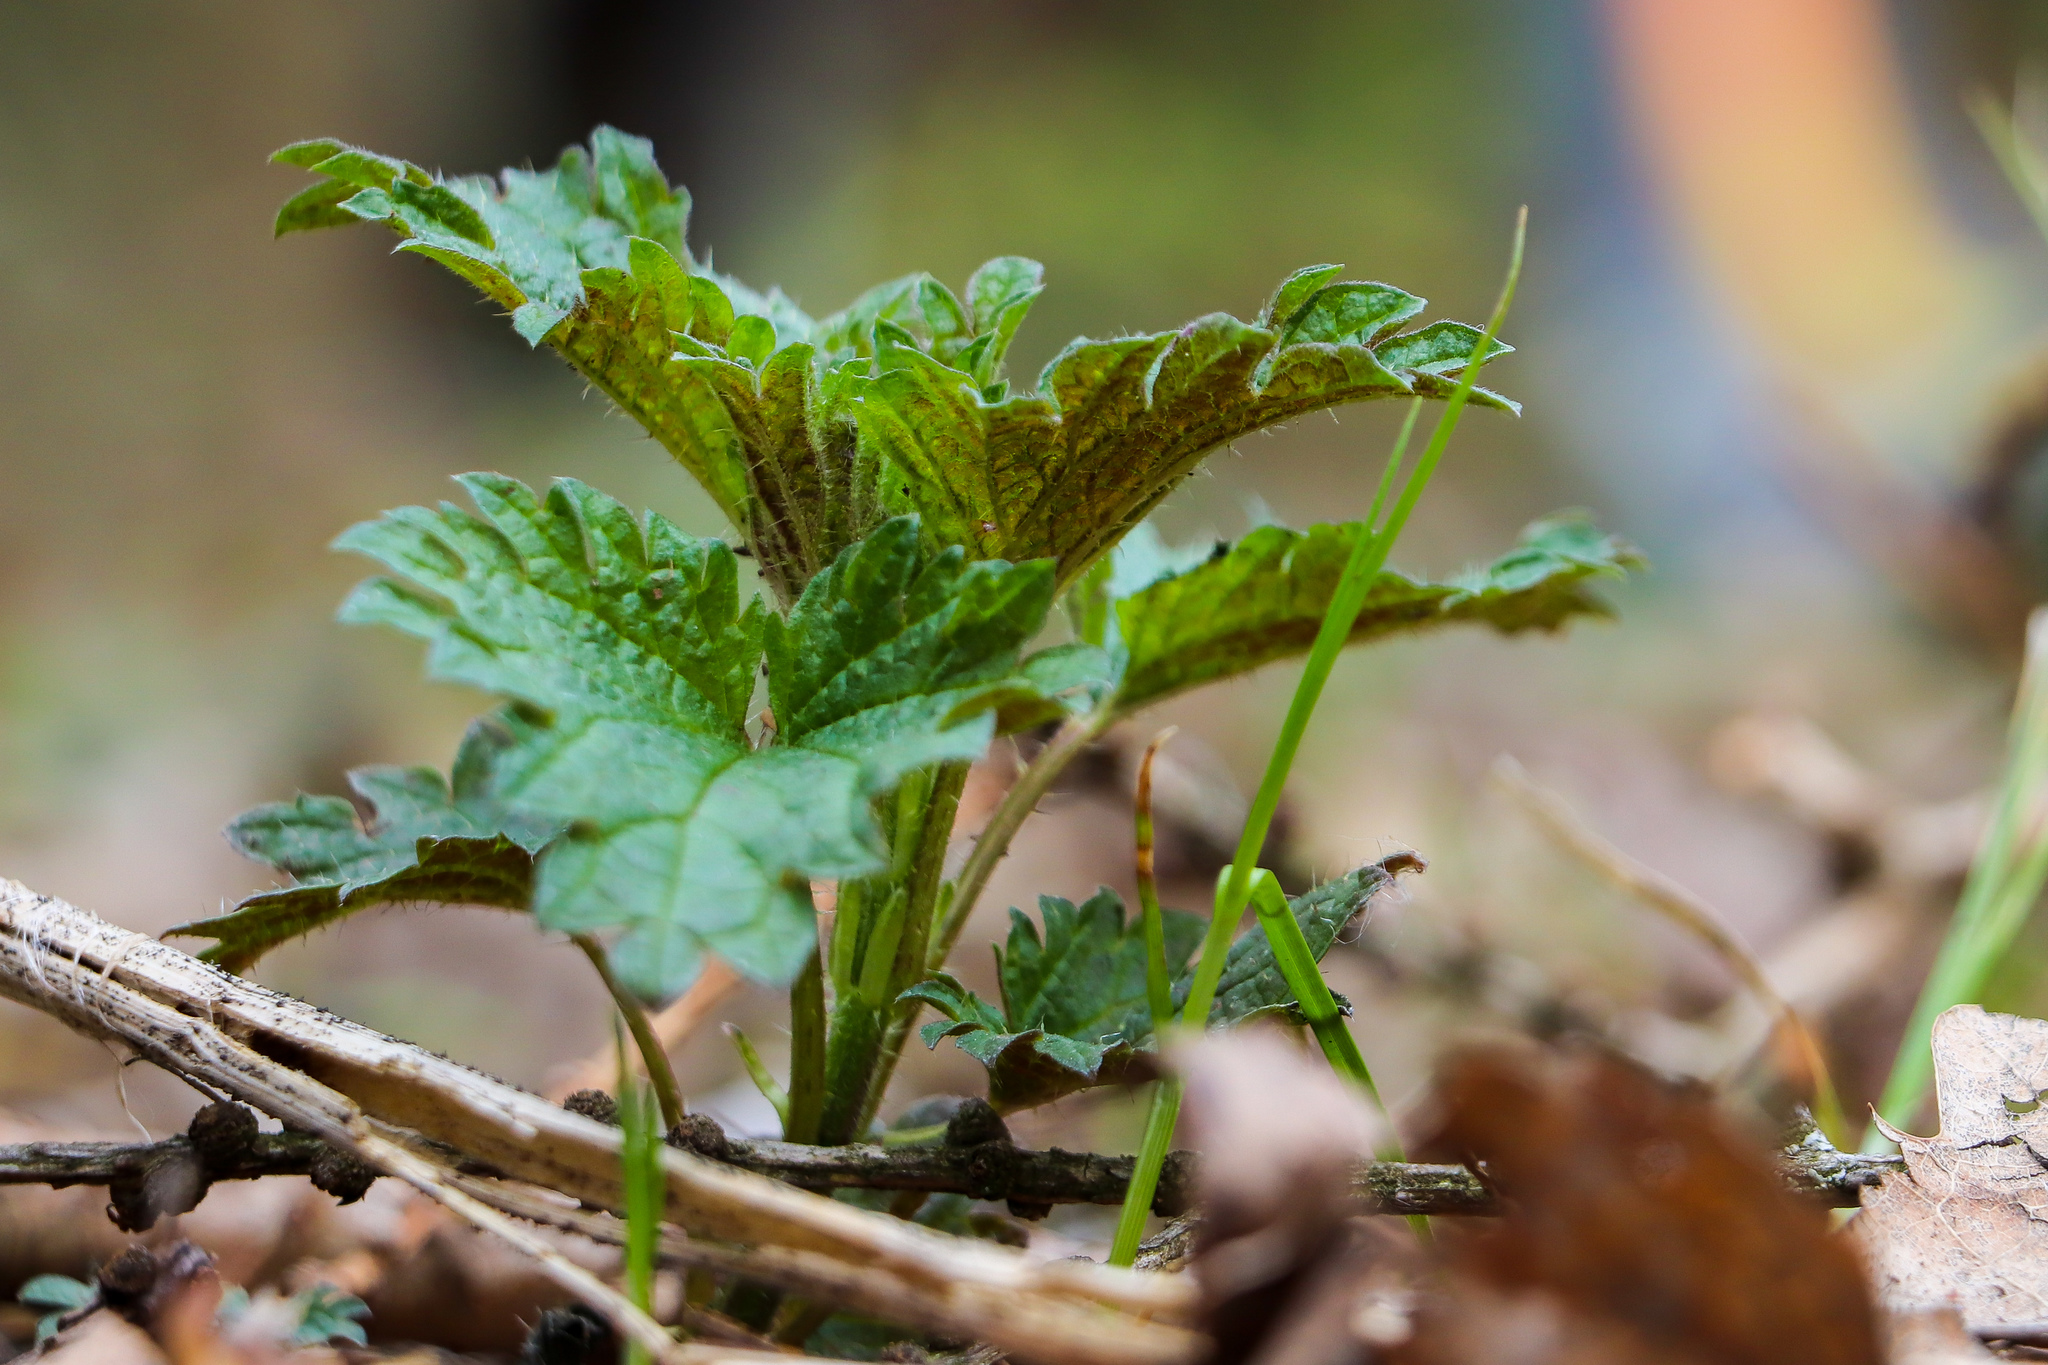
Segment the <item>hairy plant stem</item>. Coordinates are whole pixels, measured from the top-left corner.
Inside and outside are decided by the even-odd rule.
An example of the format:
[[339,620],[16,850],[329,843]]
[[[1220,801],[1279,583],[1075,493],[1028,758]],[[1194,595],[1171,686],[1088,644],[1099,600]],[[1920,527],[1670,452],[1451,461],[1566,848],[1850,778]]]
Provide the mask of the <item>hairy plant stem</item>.
[[[1382,527],[1372,525],[1391,488],[1421,407],[1420,398],[1411,404],[1365,524],[1353,545],[1346,567],[1321,624],[1249,812],[1231,865],[1219,886],[1212,918],[1181,1017],[1182,1027],[1205,1028],[1227,952],[1250,895],[1253,875],[1277,810],[1289,772],[1327,679],[1391,550],[1440,461],[1514,297],[1523,258],[1527,213],[1523,208],[1516,225],[1506,279],[1495,308],[1435,426],[1430,439]],[[1147,1127],[1147,1141],[1120,1214],[1109,1263],[1127,1267],[1134,1260],[1158,1177],[1158,1161],[1144,1159],[1155,1147],[1162,1160],[1178,1115],[1179,1088],[1162,1084],[1155,1093]],[[1153,1143],[1154,1129],[1164,1129],[1165,1136]]]
[[814,952],[793,985],[791,996],[791,1054],[785,1139],[794,1142],[815,1143],[823,1108],[826,1041],[826,1021],[822,966],[819,953]]
[[829,956],[834,997],[828,1028],[822,1026],[822,995],[816,1005],[825,1039],[819,1113],[813,1140],[827,1146],[857,1141],[870,1125],[908,1033],[892,1026],[903,1012],[896,998],[926,975],[925,961],[935,917],[942,912],[944,859],[968,765],[954,762],[907,778],[885,814],[884,827],[893,855],[888,872],[841,887]]
[[[608,991],[634,1040],[652,1084],[665,1128],[673,1128],[683,1121],[685,1110],[679,1086],[665,1051],[640,1001],[618,982],[610,967],[608,955],[602,943],[589,934],[574,934],[570,939],[588,958]],[[622,1073],[624,1051],[620,1048]]]
[[[918,854],[915,877],[919,887],[929,881],[931,914],[912,917],[911,928],[899,944],[895,994],[899,994],[945,964],[994,868],[1006,854],[1013,837],[1066,767],[1106,730],[1115,718],[1106,703],[1102,709],[1070,720],[1030,762],[991,814],[959,876],[950,883],[942,881],[945,854],[967,769],[962,766],[948,796],[943,818],[926,825],[927,844]],[[922,1006],[916,1001],[896,1003],[893,996],[874,1047],[875,1069],[855,1133],[864,1132],[874,1116]],[[946,793],[935,787],[934,802]]]

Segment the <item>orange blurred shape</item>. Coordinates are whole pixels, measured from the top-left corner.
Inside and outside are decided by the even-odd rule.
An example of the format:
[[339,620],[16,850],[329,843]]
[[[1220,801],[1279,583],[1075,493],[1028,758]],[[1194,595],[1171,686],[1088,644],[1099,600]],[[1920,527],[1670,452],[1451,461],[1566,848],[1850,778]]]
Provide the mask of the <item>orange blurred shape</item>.
[[1895,360],[1956,319],[1964,281],[1959,253],[1925,175],[1888,41],[1882,4],[1862,0],[1608,0],[1613,53],[1640,154],[1717,286],[1774,360],[1816,379],[1845,378]]

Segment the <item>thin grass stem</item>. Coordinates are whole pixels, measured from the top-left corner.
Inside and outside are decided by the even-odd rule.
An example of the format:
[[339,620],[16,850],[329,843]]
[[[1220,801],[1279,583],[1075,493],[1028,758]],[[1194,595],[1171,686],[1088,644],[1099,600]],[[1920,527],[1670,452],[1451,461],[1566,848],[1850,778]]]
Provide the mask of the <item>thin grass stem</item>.
[[[651,1314],[655,1265],[666,1192],[666,1178],[660,1153],[662,1146],[649,1093],[630,1074],[621,1040],[617,1098],[622,1134],[623,1188],[627,1227],[624,1262],[624,1287],[628,1300],[643,1313]],[[627,1365],[650,1365],[651,1357],[643,1343],[629,1340],[624,1358]]]
[[991,874],[1008,851],[1012,839],[1067,766],[1101,736],[1114,718],[1107,705],[1094,712],[1069,720],[1046,746],[1028,763],[989,817],[958,877],[944,915],[928,945],[926,961],[932,970],[942,969]]
[[[1953,918],[1906,1029],[1878,1107],[1879,1114],[1896,1129],[1907,1130],[1917,1121],[1932,1082],[1931,1031],[1935,1020],[1950,1007],[1978,999],[2028,917],[2048,876],[2048,609],[2040,609],[2029,620],[2025,663],[2010,726],[2009,758],[1992,824],[1969,872]],[[1874,1123],[1864,1134],[1864,1151],[1884,1151],[1890,1144]]]
[[1169,1077],[1155,1086],[1131,1184],[1122,1203],[1108,1261],[1110,1265],[1128,1267],[1134,1262],[1150,1213],[1158,1178],[1173,1137],[1183,1092],[1183,1082],[1177,1077]]
[[[1511,305],[1518,284],[1526,239],[1527,207],[1518,214],[1505,282],[1492,314],[1436,424],[1429,441],[1382,528],[1361,527],[1317,635],[1249,813],[1232,863],[1218,890],[1212,916],[1180,1019],[1182,1027],[1205,1027],[1230,944],[1249,898],[1253,872],[1271,827],[1292,764],[1327,679],[1386,560],[1442,456]],[[1155,1095],[1146,1135],[1120,1215],[1116,1248],[1124,1245],[1130,1227],[1143,1227],[1178,1113],[1179,1090],[1162,1084]],[[1414,422],[1405,422],[1389,461],[1389,470],[1399,469]]]
[[1278,966],[1332,1068],[1363,1091],[1377,1107],[1383,1108],[1377,1087],[1338,1006],[1280,884],[1270,871],[1261,867],[1253,879],[1251,900]]
[[1597,832],[1558,794],[1536,783],[1513,758],[1504,756],[1494,765],[1493,779],[1557,845],[1615,887],[1698,939],[1717,955],[1775,1019],[1774,1033],[1792,1045],[1810,1091],[1815,1121],[1830,1141],[1840,1147],[1849,1140],[1848,1125],[1820,1043],[1801,1015],[1771,981],[1762,960],[1718,910],[1685,887],[1628,855]]

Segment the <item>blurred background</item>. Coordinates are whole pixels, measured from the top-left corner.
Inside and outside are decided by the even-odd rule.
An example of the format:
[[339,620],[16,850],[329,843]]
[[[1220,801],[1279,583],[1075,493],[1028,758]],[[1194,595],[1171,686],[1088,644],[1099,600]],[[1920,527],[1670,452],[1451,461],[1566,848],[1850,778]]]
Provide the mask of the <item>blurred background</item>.
[[[1876,1090],[1971,845],[1979,793],[1994,776],[2026,609],[2046,582],[2048,249],[1964,111],[1975,90],[2004,100],[2048,46],[2048,11],[2018,1],[1747,0],[1460,4],[829,0],[164,5],[16,0],[0,18],[0,872],[146,932],[227,908],[269,879],[226,849],[219,828],[251,803],[340,789],[351,765],[446,762],[477,697],[423,681],[412,642],[333,624],[333,608],[366,566],[326,550],[337,531],[386,507],[452,495],[448,475],[493,467],[535,482],[570,472],[704,535],[726,528],[662,451],[446,275],[370,231],[270,239],[271,212],[304,178],[264,160],[282,142],[328,134],[453,172],[544,164],[602,120],[651,137],[666,171],[695,194],[694,248],[824,314],[878,280],[920,268],[956,283],[992,254],[1040,258],[1051,283],[1012,353],[1027,378],[1071,336],[1168,327],[1212,309],[1251,315],[1286,271],[1325,260],[1428,296],[1432,315],[1482,319],[1497,289],[1516,205],[1531,207],[1529,265],[1494,383],[1527,409],[1471,416],[1395,561],[1434,574],[1493,557],[1532,518],[1577,506],[1646,549],[1655,570],[1612,592],[1620,619],[1549,640],[1448,634],[1347,656],[1297,770],[1288,810],[1289,865],[1311,876],[1412,847],[1431,861],[1331,963],[1370,1059],[1399,1105],[1444,1037],[1476,1025],[1596,1029],[1667,1068],[1754,1080],[1758,1030],[1722,967],[1552,845],[1487,776],[1510,753],[1619,845],[1715,904],[1824,1025],[1854,1114]],[[604,1040],[605,1008],[574,954],[503,913],[452,911],[367,917],[267,960],[261,979],[535,1087]],[[1348,408],[1222,452],[1159,513],[1170,539],[1361,515],[1398,410]],[[1171,900],[1197,907],[1295,680],[1284,667],[1165,708],[1181,729],[1162,782]],[[1055,798],[991,889],[985,911],[1128,881],[1128,780],[1151,718]],[[111,1056],[10,1005],[0,1008],[0,1110],[55,1132],[130,1131]],[[693,1095],[741,1130],[769,1123],[717,1029],[702,1029],[679,1058]],[[1018,1121],[1020,1138],[1129,1149],[1138,1129],[1130,1100],[1102,1093]],[[2048,935],[2011,960],[1994,1004],[2048,1009]],[[130,1073],[126,1107],[160,1135],[196,1102],[171,1081]],[[907,1069],[899,1091],[979,1091],[979,1070],[945,1044]],[[774,1060],[783,1045],[770,997],[727,1002]]]

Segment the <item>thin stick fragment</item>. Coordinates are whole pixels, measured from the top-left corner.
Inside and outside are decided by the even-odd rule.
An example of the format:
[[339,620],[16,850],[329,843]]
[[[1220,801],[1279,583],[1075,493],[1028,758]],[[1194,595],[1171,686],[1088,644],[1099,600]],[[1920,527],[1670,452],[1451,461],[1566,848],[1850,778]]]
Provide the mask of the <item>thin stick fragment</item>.
[[[877,1266],[856,1266],[807,1252],[773,1248],[738,1249],[664,1231],[657,1253],[662,1264],[758,1281],[788,1293],[886,1321],[920,1325],[931,1331],[993,1341],[1021,1361],[1058,1361],[1065,1365],[1191,1365],[1203,1352],[1205,1341],[1188,1330],[1099,1311],[1076,1302],[1038,1293],[996,1295],[987,1307],[971,1289],[899,1275]],[[607,1245],[623,1245],[627,1230],[620,1220],[569,1205],[530,1187],[458,1176],[452,1181],[475,1198],[515,1217],[568,1231]]]
[[1171,1022],[1173,1016],[1169,970],[1165,958],[1164,921],[1157,890],[1154,860],[1154,825],[1152,815],[1153,765],[1160,749],[1177,731],[1177,727],[1168,727],[1157,734],[1146,749],[1139,765],[1134,805],[1134,830],[1135,874],[1146,947],[1147,994],[1155,1036]]
[[1494,765],[1494,780],[1560,846],[1606,880],[1704,942],[1778,1018],[1785,1037],[1794,1045],[1813,1089],[1815,1118],[1833,1142],[1846,1141],[1847,1126],[1822,1050],[1802,1016],[1776,988],[1758,955],[1714,907],[1665,875],[1641,863],[1602,837],[1557,793],[1536,783],[1512,757],[1503,755]]

